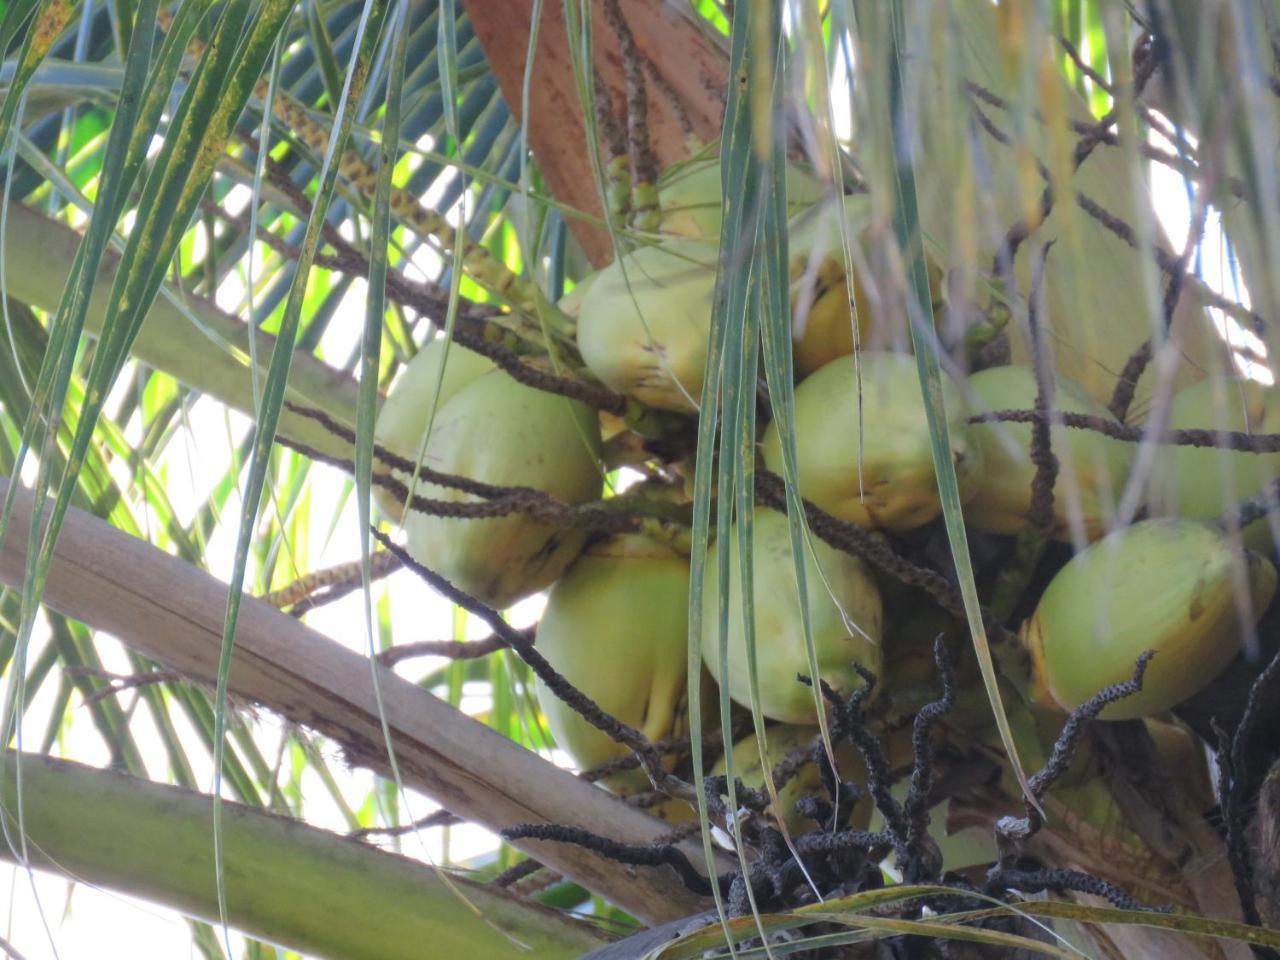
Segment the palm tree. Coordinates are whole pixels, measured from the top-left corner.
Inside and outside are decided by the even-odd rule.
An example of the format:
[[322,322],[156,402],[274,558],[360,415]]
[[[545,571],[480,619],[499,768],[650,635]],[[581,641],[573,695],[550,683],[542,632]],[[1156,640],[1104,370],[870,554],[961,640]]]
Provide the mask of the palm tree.
[[[189,917],[191,943],[206,956],[648,956],[775,954],[874,956],[877,949],[1193,957],[1280,951],[1275,893],[1275,650],[1271,356],[1276,305],[1274,170],[1280,22],[1265,2],[855,3],[416,2],[20,0],[3,5],[3,371],[0,377],[4,695],[3,853],[20,868],[156,900]],[[865,509],[885,433],[926,468],[885,485],[928,515],[907,521]],[[813,451],[854,450],[840,496],[811,485]],[[673,610],[680,644],[646,660],[632,627]],[[669,598],[632,561],[637,541],[690,581]],[[842,404],[811,401],[809,349],[849,384]],[[823,648],[826,622],[844,644],[869,627],[863,679]],[[649,358],[643,377],[628,370],[619,318],[636,316]],[[997,403],[980,372],[1022,369],[1031,393]],[[823,830],[768,819],[799,789]],[[686,368],[670,318],[692,309],[701,324]],[[773,724],[779,695],[816,724],[795,734]],[[47,938],[0,945],[13,956],[44,950],[60,936],[45,902]],[[770,573],[763,545],[779,510],[783,567]],[[483,854],[455,853],[470,824],[490,830]],[[485,382],[489,420],[452,400]],[[1187,199],[1185,237],[1160,218],[1174,197]],[[576,729],[613,738],[601,757],[579,746]],[[800,661],[776,654],[779,634],[794,636]],[[656,706],[660,668],[677,709]],[[800,687],[795,669],[841,688]],[[730,667],[731,623],[745,651]]]

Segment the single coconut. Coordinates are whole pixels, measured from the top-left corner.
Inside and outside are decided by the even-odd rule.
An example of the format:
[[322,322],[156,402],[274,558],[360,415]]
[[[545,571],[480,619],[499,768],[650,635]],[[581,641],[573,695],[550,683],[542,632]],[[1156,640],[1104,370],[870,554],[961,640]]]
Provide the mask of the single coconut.
[[[1111,529],[1116,505],[1132,464],[1134,446],[1093,431],[1053,424],[1050,429],[1050,447],[1060,466],[1054,489],[1054,537],[1063,540],[1095,540]],[[1027,526],[1036,466],[1031,462],[1032,424],[1010,422],[982,422],[968,428],[984,464],[984,479],[963,509],[966,523],[976,529],[997,534],[1015,534]],[[1034,370],[1021,364],[986,369],[969,378],[976,413],[1033,409],[1038,391]],[[1053,411],[1085,414],[1115,422],[1110,413],[1070,380],[1058,379],[1052,394]]]
[[[934,470],[930,432],[914,357],[902,354],[868,351],[858,354],[861,376],[860,392],[853,358],[840,359],[825,366],[799,384],[795,392],[795,437],[798,453],[799,488],[803,496],[837,517],[864,526],[899,531],[921,526],[939,515],[941,508]],[[982,480],[982,452],[969,435],[968,410],[957,384],[943,371],[940,396],[946,413],[952,457],[962,499],[975,495]],[[770,470],[782,474],[782,448],[777,420],[768,427],[763,440],[764,461]]]
[[[1152,472],[1151,506],[1154,512],[1208,519],[1221,517],[1261,491],[1280,474],[1280,452],[1256,453],[1212,447],[1162,445],[1156,467]],[[1174,397],[1169,413],[1169,429],[1197,429],[1264,434],[1280,432],[1280,389],[1245,380],[1210,379],[1185,388]],[[1243,532],[1245,546],[1270,555],[1275,548],[1268,518],[1263,517],[1248,525]]]
[[[602,491],[600,424],[592,411],[581,403],[519,383],[501,369],[492,369],[458,389],[437,412],[423,463],[434,470],[495,485],[532,487],[571,504],[599,498]],[[579,553],[585,541],[585,530],[555,527],[521,513],[492,518],[446,517],[409,510],[404,521],[407,549],[418,560],[469,594],[496,608],[504,608],[550,585]],[[428,483],[418,483],[416,492],[424,497],[460,503],[482,502],[476,496]],[[419,440],[411,436],[395,439],[407,448]]]
[[641,247],[617,259],[595,276],[584,296],[578,316],[578,347],[588,368],[603,383],[650,406],[679,412],[695,412],[700,396],[709,337],[716,272],[716,246],[705,241],[678,238],[656,245]]
[[1239,552],[1221,530],[1187,519],[1167,518],[1144,521],[1106,536],[1079,553],[1053,577],[1021,635],[1033,661],[1033,698],[1041,705],[1071,711],[1105,687],[1129,679],[1140,654],[1153,649],[1141,692],[1109,705],[1100,716],[1113,720],[1147,717],[1169,709],[1209,685],[1238,653],[1245,629],[1253,626],[1274,595],[1277,577],[1271,563],[1250,551]]
[[[536,634],[536,648],[562,676],[614,717],[638,729],[653,741],[687,734],[687,612],[689,581],[689,560],[661,543],[638,535],[623,535],[589,548],[552,588]],[[557,743],[584,771],[631,752],[597,729],[538,681],[538,700]],[[619,793],[648,788],[649,782],[643,771],[633,770],[605,779],[604,784]]]
[[[375,443],[406,460],[416,461],[426,434],[433,410],[438,410],[463,387],[495,367],[492,361],[441,336],[428,342],[404,367],[380,408],[375,426]],[[385,488],[375,484],[373,488],[374,500],[391,523],[398,523],[405,506]],[[391,474],[408,486],[412,475],[392,470],[375,460],[375,474]]]
[[[755,650],[760,707],[766,717],[790,723],[809,724],[818,723],[813,688],[798,681],[798,675],[811,675],[802,618],[802,610],[787,516],[762,508],[754,512],[752,566]],[[807,607],[820,677],[839,692],[850,692],[863,682],[854,665],[859,664],[876,673],[880,671],[883,612],[879,591],[861,561],[814,539],[805,559]],[[747,707],[751,703],[746,624],[736,527],[728,537],[717,541],[709,550],[703,590],[703,616],[702,657],[713,679],[723,684],[719,639],[718,553],[730,550],[727,647],[727,688],[732,699]]]

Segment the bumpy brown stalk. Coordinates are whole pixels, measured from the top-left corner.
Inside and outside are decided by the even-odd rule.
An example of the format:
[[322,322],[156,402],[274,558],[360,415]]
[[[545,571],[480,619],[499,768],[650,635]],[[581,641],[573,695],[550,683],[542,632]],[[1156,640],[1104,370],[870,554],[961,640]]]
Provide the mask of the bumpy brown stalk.
[[[362,577],[360,560],[346,563],[308,573],[281,589],[267,594],[262,598],[272,605],[280,608],[291,607],[313,597],[317,593],[331,594],[339,590],[344,596],[348,587],[360,585]],[[379,579],[399,568],[399,564],[386,551],[376,551],[370,556],[371,578]]]
[[572,709],[585,721],[637,755],[645,772],[655,786],[673,797],[688,797],[691,793],[691,787],[662,768],[663,753],[660,748],[640,731],[606,712],[589,696],[556,671],[526,635],[510,626],[498,612],[456,587],[445,578],[416,560],[379,530],[372,528],[371,533],[378,542],[401,560],[403,564],[445,598],[479,617],[515,652],[552,694]]
[[106,685],[95,691],[84,696],[82,705],[87,706],[128,691],[163,683],[177,684],[190,682],[188,678],[178,672],[157,670],[128,674],[118,674],[87,667],[70,666],[65,668],[66,672],[72,675],[89,676],[105,681]]
[[[1180,155],[1142,141],[1134,146],[1141,156],[1163,165],[1195,181],[1202,174],[1194,160],[1194,153],[1184,144],[1180,149],[1186,150],[1186,155]],[[1080,135],[1086,135],[1096,130],[1101,143],[1111,146],[1118,146],[1121,142],[1119,135],[1110,130],[1099,131],[1096,122],[1067,119],[1066,124],[1074,132]],[[1010,102],[974,81],[966,81],[966,90],[979,101],[1003,111],[1010,110]],[[1237,197],[1244,197],[1244,185],[1237,177],[1225,180],[1227,188]],[[1153,125],[1161,129],[1171,139],[1176,139],[1176,132],[1162,124],[1158,115],[1151,114],[1148,118]],[[1035,109],[1031,114],[1039,123],[1048,123],[1047,119],[1041,111]]]
[[1036,468],[1032,483],[1032,492],[1028,517],[1030,524],[1037,532],[1040,540],[1053,527],[1054,489],[1059,470],[1059,462],[1051,447],[1051,432],[1048,416],[1052,408],[1054,384],[1052,365],[1047,355],[1039,317],[1038,304],[1048,252],[1050,245],[1046,244],[1035,266],[1028,304],[1028,319],[1034,354],[1033,368],[1037,386],[1034,408],[1041,416],[1032,425],[1030,457]]
[[[529,315],[518,312],[505,314],[464,301],[463,309],[473,317],[483,312],[486,322],[495,328],[487,339],[500,343],[511,337],[517,337],[523,345],[520,352],[530,354],[547,354],[542,328]],[[387,295],[393,302],[423,312],[433,313],[443,317],[449,302],[449,289],[429,281],[412,281],[398,270],[389,269],[387,276]],[[322,225],[322,235],[333,253],[317,253],[314,259],[317,266],[352,276],[367,277],[369,269],[368,256],[343,237],[333,225],[327,222]],[[267,158],[266,172],[269,182],[288,198],[289,202],[303,218],[310,217],[311,205],[309,199],[292,181],[282,166],[275,160]],[[259,223],[256,238],[288,260],[300,256],[300,249],[290,244]],[[201,207],[247,233],[251,219],[246,214],[231,215],[212,200],[204,199]],[[552,330],[557,350],[564,352],[567,346]],[[255,151],[258,145],[252,137],[243,136]]]
[[461,818],[445,810],[438,810],[411,823],[385,827],[368,827],[351,831],[347,835],[355,840],[375,836],[396,837],[436,827],[451,826],[464,822]]
[[[419,466],[416,470],[420,481],[450,488],[478,497],[478,501],[461,502],[431,498],[416,493],[411,497],[405,484],[395,477],[384,473],[375,473],[371,482],[387,491],[412,510],[438,516],[462,519],[494,518],[520,514],[557,526],[611,533],[639,532],[665,543],[678,546],[687,539],[687,528],[670,518],[646,511],[637,502],[622,498],[584,504],[570,504],[542,491],[526,487],[501,487]],[[321,411],[285,401],[286,407],[301,416],[316,420],[337,436],[354,444],[354,433]],[[301,444],[281,441],[304,455],[350,473],[355,472],[352,461],[328,455]],[[374,457],[391,469],[410,475],[415,471],[414,463],[375,444]]]
[[1137,383],[1154,355],[1152,341],[1148,339],[1138,346],[1126,361],[1118,378],[1107,408],[1117,420],[1122,422],[1126,419],[1136,392]]
[[[1233,734],[1229,737],[1225,730],[1218,729],[1218,789],[1226,838],[1227,854],[1242,909],[1244,921],[1250,925],[1261,926],[1253,864],[1248,852],[1247,829],[1248,809],[1254,797],[1259,772],[1249,770],[1249,743],[1261,734],[1260,720],[1267,714],[1266,703],[1273,700],[1280,687],[1280,655],[1276,655],[1258,675],[1248,693],[1244,712]],[[1272,952],[1269,960],[1274,960],[1277,954]]]
[[1027,526],[1017,535],[1013,556],[998,573],[990,604],[996,616],[1003,621],[1013,613],[1027,588],[1048,544],[1054,524],[1054,489],[1059,471],[1059,462],[1051,447],[1051,429],[1048,415],[1052,409],[1054,384],[1052,360],[1047,356],[1040,319],[1039,306],[1046,259],[1052,242],[1044,246],[1034,265],[1027,315],[1033,351],[1033,369],[1037,387],[1034,408],[1039,416],[1032,424],[1030,458],[1035,470],[1032,481]]
[[1260,454],[1280,452],[1280,434],[1257,434],[1240,431],[1221,431],[1209,429],[1180,429],[1151,434],[1142,427],[1123,424],[1106,417],[1062,411],[1043,413],[1033,410],[1007,409],[971,416],[969,422],[1001,422],[1034,423],[1040,420],[1045,420],[1072,428],[1090,430],[1125,442],[1140,442],[1149,439],[1158,444],[1179,446],[1208,447]]
[[628,153],[626,135],[614,109],[613,99],[605,82],[598,68],[593,67],[593,82],[597,122],[609,153],[609,159],[626,158]]

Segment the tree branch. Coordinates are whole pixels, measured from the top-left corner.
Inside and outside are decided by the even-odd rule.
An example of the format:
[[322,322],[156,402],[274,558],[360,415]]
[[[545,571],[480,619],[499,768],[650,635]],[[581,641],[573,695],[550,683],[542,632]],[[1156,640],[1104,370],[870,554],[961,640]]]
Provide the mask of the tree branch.
[[[520,823],[570,823],[632,843],[652,843],[669,831],[669,827],[557,767],[382,667],[375,668],[387,725],[405,785],[428,794],[448,809],[495,832]],[[222,581],[73,508],[59,539],[44,598],[49,607],[117,636],[123,643],[200,682],[215,682],[227,593]],[[343,745],[351,762],[385,774],[388,767],[369,661],[254,597],[243,597],[229,688],[233,695],[261,704],[294,722],[318,730]],[[521,841],[520,847],[550,867],[651,923],[670,919],[704,908],[705,902],[684,892],[668,868],[625,868],[593,853],[564,845]],[[27,543],[21,535],[11,533],[0,550],[0,581],[21,590]],[[16,498],[11,531],[28,530],[33,497],[21,490]],[[699,847],[689,845],[692,858],[700,864]]]

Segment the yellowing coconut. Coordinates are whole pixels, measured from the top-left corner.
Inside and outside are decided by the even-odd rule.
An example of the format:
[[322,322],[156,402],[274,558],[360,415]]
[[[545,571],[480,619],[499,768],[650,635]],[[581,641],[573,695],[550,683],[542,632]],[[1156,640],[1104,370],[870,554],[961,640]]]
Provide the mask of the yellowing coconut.
[[699,240],[675,239],[657,245],[642,247],[622,257],[598,273],[585,294],[578,317],[578,345],[586,366],[606,385],[656,408],[686,412],[696,411],[701,389],[709,336],[717,257],[716,245]]
[[[416,461],[431,416],[433,396],[437,397],[436,409],[440,408],[463,387],[495,367],[489,359],[442,338],[436,338],[427,343],[403,369],[380,408],[375,427],[375,443],[408,460]],[[404,506],[384,488],[374,485],[373,490],[375,501],[391,522],[399,522]],[[386,468],[375,461],[375,472],[392,473],[407,485],[412,477]],[[442,363],[444,367],[443,380],[440,375]]]
[[[815,822],[801,816],[795,809],[798,801],[805,796],[819,795],[830,799],[824,789],[819,765],[810,759],[800,767],[794,776],[778,789],[778,798],[782,811],[782,819],[791,835],[801,834],[816,828]],[[766,732],[767,754],[770,772],[794,750],[809,746],[818,734],[818,727],[783,724],[768,727]],[[734,775],[750,788],[764,791],[765,787],[757,735],[752,734],[733,745]],[[835,746],[838,778],[866,786],[866,769],[855,747],[845,742]],[[856,803],[848,824],[848,829],[865,829],[870,822],[873,806],[867,794]],[[713,775],[726,775],[727,765],[723,756],[713,768]],[[766,811],[777,820],[779,812],[771,805]]]
[[[870,198],[864,194],[845,197],[841,208],[833,204],[819,204],[791,219],[789,241],[794,363],[797,375],[803,378],[834,359],[854,352],[853,321],[856,312],[859,349],[911,351],[911,337],[904,304],[879,300],[871,296],[856,267],[861,258],[863,271],[868,270],[866,246],[873,219]],[[942,272],[930,261],[928,265],[935,313],[941,308]],[[844,237],[850,244],[850,262],[845,259]],[[843,208],[845,225],[843,236],[838,212]],[[846,265],[854,268],[853,275],[846,280]]]
[[[766,717],[790,723],[810,724],[818,722],[812,689],[797,680],[797,674],[810,675],[787,516],[762,508],[755,511],[753,529],[753,569],[755,642],[761,710]],[[851,691],[863,682],[854,668],[855,662],[879,673],[881,657],[880,642],[883,614],[879,591],[861,561],[814,539],[812,553],[805,556],[807,603],[820,676],[839,692]],[[703,591],[703,633],[701,644],[702,657],[714,681],[722,681],[718,631],[718,552],[730,550],[730,589],[728,603],[728,691],[733,700],[748,707],[751,701],[741,574],[736,530],[728,537],[716,542],[709,551]]]
[[[1257,454],[1216,448],[1167,445],[1160,448],[1160,458],[1152,477],[1151,505],[1155,513],[1167,512],[1195,518],[1217,518],[1256,494],[1280,474],[1280,453]],[[1280,432],[1280,389],[1244,380],[1206,380],[1180,390],[1172,401],[1168,424],[1171,429],[1205,429],[1263,434]],[[1274,547],[1268,519],[1264,517],[1249,525],[1243,532],[1246,546],[1270,554]]]
[[[613,716],[629,724],[654,741],[687,734],[687,616],[689,565],[687,558],[655,541],[634,534],[612,539],[585,552],[553,587],[536,634],[536,647],[558,672]],[[538,681],[538,699],[556,741],[583,770],[630,753],[567,706]],[[643,771],[631,771],[609,779],[605,784],[615,790],[647,789],[648,780]]]
[[[661,230],[665,233],[694,238],[715,239],[720,235],[723,219],[720,159],[693,160],[673,166],[664,171],[659,184],[659,200],[661,211]],[[788,164],[785,175],[789,212],[796,213],[818,200],[823,194],[823,187],[812,175]]]
[[[1132,463],[1134,446],[1095,432],[1053,425],[1050,431],[1051,448],[1060,465],[1054,492],[1054,538],[1095,540],[1107,532]],[[1031,501],[1031,488],[1036,469],[1030,458],[1033,427],[1028,423],[990,422],[971,425],[969,431],[984,460],[984,479],[964,508],[965,523],[981,531],[1013,535],[1026,527]],[[1038,389],[1033,369],[1019,364],[984,370],[970,377],[969,384],[975,396],[974,413],[1013,409],[1033,409]],[[1061,378],[1056,383],[1052,401],[1055,411],[1086,414],[1113,420],[1105,407],[1093,400],[1073,382]]]
[[[437,413],[423,463],[431,469],[496,485],[534,487],[572,504],[599,498],[602,488],[599,423],[591,410],[580,403],[521,384],[499,369],[493,369],[460,388]],[[469,594],[501,609],[550,585],[582,549],[586,531],[553,527],[520,513],[497,518],[448,518],[411,511],[405,515],[406,547],[413,556]],[[426,497],[457,502],[478,502],[478,498],[453,489],[420,482],[417,492]]]
[[[1043,706],[1072,710],[1103,688],[1130,678],[1137,658],[1148,648],[1157,652],[1147,668],[1142,692],[1108,706],[1101,717],[1118,720],[1149,716],[1171,708],[1208,685],[1240,650],[1243,630],[1257,620],[1275,592],[1277,573],[1269,562],[1250,551],[1237,552],[1222,531],[1193,520],[1168,518],[1145,521],[1108,535],[1075,556],[1053,578],[1021,635],[1033,662],[1033,697]],[[1247,614],[1241,610],[1241,589],[1249,600]]]
[[[858,388],[852,357],[828,364],[800,383],[795,392],[795,413],[800,493],[833,515],[859,525],[894,530],[908,530],[934,519],[941,511],[931,451],[930,435],[914,358],[902,354],[868,351],[859,353],[862,378],[861,448],[859,444]],[[981,451],[969,435],[968,409],[957,385],[943,372],[941,394],[949,426],[952,456],[963,499],[975,494],[981,477]],[[764,461],[771,471],[782,473],[782,450],[777,422],[770,425],[763,440]]]

